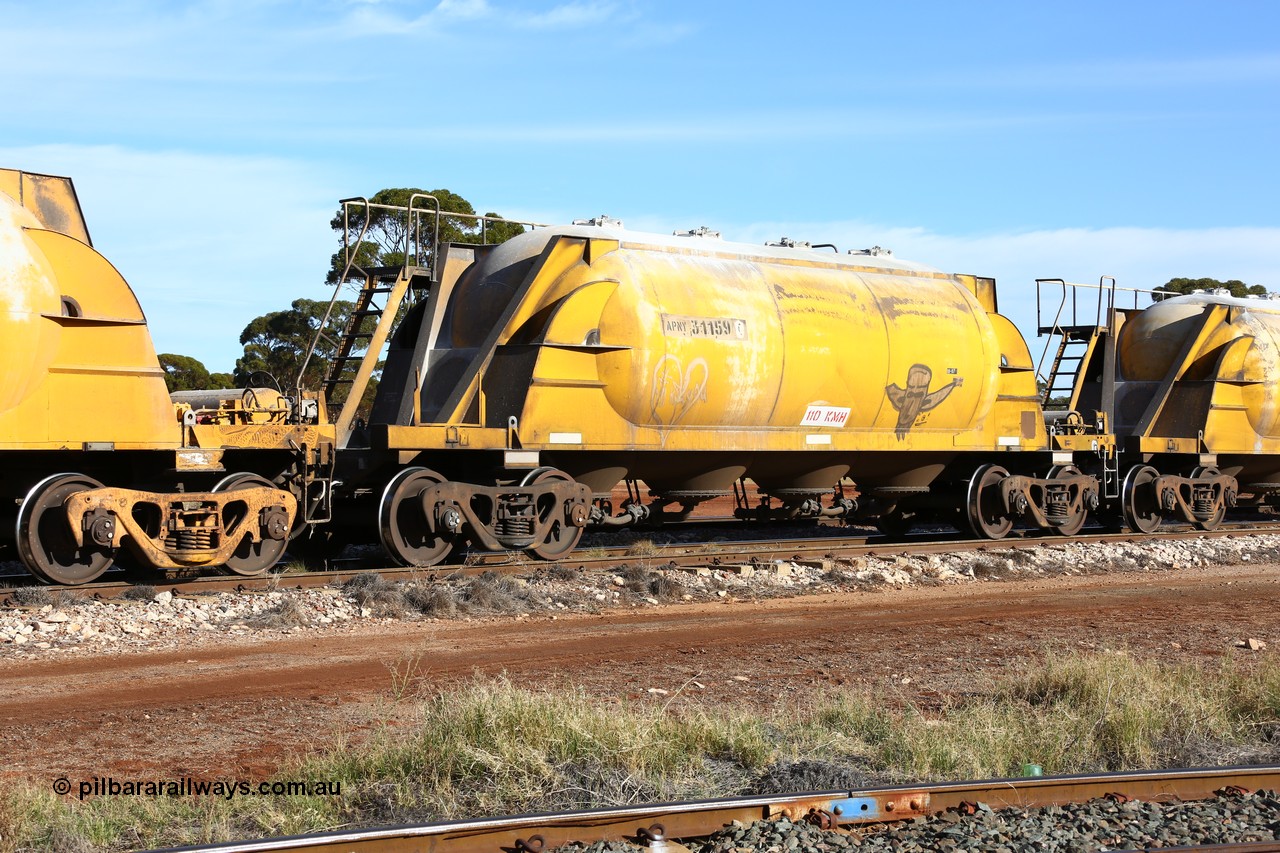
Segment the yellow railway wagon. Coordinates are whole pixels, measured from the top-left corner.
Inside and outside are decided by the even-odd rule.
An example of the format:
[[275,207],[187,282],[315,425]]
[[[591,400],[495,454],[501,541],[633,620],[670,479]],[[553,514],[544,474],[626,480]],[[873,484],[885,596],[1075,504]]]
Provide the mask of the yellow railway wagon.
[[264,571],[283,554],[287,537],[301,520],[300,501],[319,514],[315,481],[332,462],[332,428],[295,422],[286,406],[244,408],[241,391],[221,392],[229,399],[203,415],[170,399],[141,306],[122,275],[93,247],[70,179],[0,169],[0,508],[0,545],[44,582],[80,584],[102,575],[120,555],[157,570],[218,566],[249,575]]
[[[982,536],[1008,531],[1008,495],[1043,507],[1045,488],[1069,493],[1075,515],[1039,517],[1046,526],[1073,526],[1093,481],[1068,465],[1054,471],[1028,347],[1012,323],[997,311],[994,280],[945,273],[874,250],[847,254],[789,246],[752,246],[703,237],[665,237],[606,226],[582,225],[537,229],[495,247],[442,247],[439,269],[448,270],[403,318],[393,336],[372,417],[350,437],[339,462],[340,498],[366,504],[345,519],[377,517],[382,542],[399,561],[420,566],[443,558],[463,541],[491,548],[527,548],[548,559],[568,551],[586,524],[612,525],[687,513],[697,502],[732,493],[743,477],[753,481],[769,502],[752,515],[874,517],[891,529],[915,513],[959,507]],[[618,484],[638,480],[650,487],[652,503],[630,502],[621,513],[606,501]]]

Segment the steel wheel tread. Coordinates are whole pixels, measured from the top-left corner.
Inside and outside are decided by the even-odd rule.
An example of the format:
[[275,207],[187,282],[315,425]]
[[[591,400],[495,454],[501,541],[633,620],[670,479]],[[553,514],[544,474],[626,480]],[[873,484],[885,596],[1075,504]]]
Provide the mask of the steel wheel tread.
[[379,504],[379,537],[384,549],[391,558],[403,566],[424,568],[440,563],[454,550],[457,543],[455,537],[441,532],[432,533],[419,497],[428,488],[446,481],[441,475],[422,467],[411,467],[403,470],[390,480],[384,491]]
[[[562,517],[553,522],[544,542],[525,550],[531,555],[542,560],[553,561],[572,551],[577,545],[583,534],[583,528],[568,524]],[[522,485],[533,485],[554,480],[573,482],[573,478],[555,468],[543,467],[530,472],[522,481]],[[561,507],[556,506],[549,509],[548,514],[556,511]],[[540,521],[546,518],[540,516]]]
[[[237,575],[248,576],[260,575],[278,563],[285,552],[288,544],[287,539],[277,540],[264,538],[254,542],[251,534],[246,531],[236,549],[222,567]],[[214,485],[212,491],[217,492],[234,491],[240,489],[263,487],[279,489],[276,484],[257,474],[242,472],[228,475]],[[249,519],[250,524],[257,523]]]
[[78,492],[101,488],[103,484],[87,476],[71,473],[50,475],[32,487],[23,501],[15,526],[15,543],[21,563],[37,578],[46,584],[76,585],[90,582],[103,574],[115,562],[112,554],[89,543],[77,548],[63,508],[67,499]]
[[1122,487],[1121,496],[1122,510],[1125,522],[1135,532],[1152,533],[1160,526],[1163,515],[1160,506],[1160,496],[1153,494],[1148,494],[1152,489],[1145,488],[1160,476],[1156,469],[1148,465],[1136,465],[1127,472]]
[[1013,520],[1007,516],[998,488],[1001,481],[1009,476],[1008,471],[1002,467],[992,464],[984,464],[978,468],[970,479],[966,490],[965,517],[969,530],[978,538],[996,540],[1004,538],[1013,529]]

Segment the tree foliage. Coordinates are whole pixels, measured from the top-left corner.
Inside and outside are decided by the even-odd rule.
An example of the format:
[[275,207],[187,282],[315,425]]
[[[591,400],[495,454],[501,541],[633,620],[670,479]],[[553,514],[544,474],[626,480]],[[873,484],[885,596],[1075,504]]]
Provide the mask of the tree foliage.
[[[448,242],[497,244],[524,232],[524,226],[502,218],[490,211],[483,216],[503,221],[480,222],[475,217],[475,209],[469,201],[448,189],[437,189],[429,192],[416,188],[387,188],[379,191],[369,198],[369,209],[357,204],[349,205],[345,213],[340,208],[330,222],[341,243],[345,234],[354,252],[354,266],[366,269],[404,265],[406,258],[420,266],[427,266],[434,246]],[[327,282],[334,285],[343,273],[347,259],[341,245],[332,257]],[[434,204],[428,199],[414,199],[414,195],[430,195],[439,202],[438,230]],[[421,214],[410,216],[408,210],[411,203]]]
[[[256,374],[267,374],[285,391],[294,384],[328,306],[328,302],[297,298],[287,310],[270,312],[255,318],[245,327],[240,337],[245,353],[236,363],[234,376],[237,384],[243,386]],[[333,344],[320,339],[302,381],[304,387],[314,389],[323,381],[328,360],[334,353]],[[342,329],[353,307],[353,303],[341,300],[335,303],[328,327]],[[262,376],[251,384],[270,385]]]
[[173,353],[160,353],[157,358],[164,372],[168,392],[191,390],[224,389],[235,387],[232,376],[226,373],[210,373],[200,361],[192,357]]
[[1222,288],[1230,290],[1232,296],[1240,298],[1250,295],[1266,295],[1267,289],[1262,285],[1247,286],[1244,282],[1237,280],[1220,281],[1210,278],[1193,279],[1189,278],[1174,278],[1156,290],[1174,293],[1187,294],[1197,290],[1212,290]]
[[[304,390],[317,390],[323,385],[331,360],[336,353],[336,345],[354,307],[352,302],[340,300],[335,302],[328,326],[328,339],[316,337],[329,302],[298,299],[288,309],[259,316],[246,326],[240,338],[245,353],[236,363],[234,376],[237,387],[254,386],[274,387],[286,394],[292,394],[305,360],[307,365],[300,384]],[[380,362],[362,396],[361,408],[367,411],[376,393],[381,366]],[[346,400],[348,385],[338,385],[327,401],[330,406],[339,406]],[[362,330],[371,331],[374,324],[372,318],[365,318]],[[306,356],[314,338],[317,346],[308,361]]]
[[[480,225],[470,201],[444,188],[429,193],[438,200],[442,214],[438,219],[433,215],[410,218],[405,212],[414,196],[424,191],[414,188],[388,188],[371,195],[369,209],[356,204],[337,211],[330,224],[339,237],[339,250],[332,257],[326,281],[335,286],[347,266],[342,243],[347,236],[355,251],[355,265],[364,270],[404,265],[408,251],[411,264],[429,265],[432,248],[442,242],[477,243],[500,243],[525,231],[520,224],[503,220]],[[278,386],[284,393],[292,393],[313,339],[317,345],[300,380],[303,390],[320,389],[355,306],[352,301],[338,300],[324,329],[325,337],[317,338],[329,301],[304,299],[294,300],[288,309],[270,312],[251,320],[240,336],[244,355],[235,362],[234,384]],[[375,394],[381,367],[379,363],[362,398],[361,409],[367,411]],[[361,342],[367,341],[377,322],[373,316],[364,316],[360,322]],[[331,409],[345,401],[348,386],[339,384],[328,401]],[[398,308],[401,317],[414,297],[422,296],[415,292]],[[417,200],[414,209],[434,209],[434,205]],[[359,345],[351,351],[357,359],[363,354]],[[484,216],[501,218],[491,213]]]

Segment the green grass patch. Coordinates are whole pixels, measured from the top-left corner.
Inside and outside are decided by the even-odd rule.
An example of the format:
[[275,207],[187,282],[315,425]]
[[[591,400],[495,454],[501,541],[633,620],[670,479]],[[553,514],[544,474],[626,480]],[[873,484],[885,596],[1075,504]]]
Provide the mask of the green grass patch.
[[1040,763],[1047,774],[1273,760],[1280,749],[1280,665],[1272,655],[1205,668],[1138,661],[1123,652],[1050,658],[979,692],[926,711],[891,695],[831,690],[761,711],[735,709],[675,696],[658,701],[603,701],[575,688],[533,692],[504,680],[476,681],[445,693],[411,700],[403,671],[390,687],[398,714],[357,745],[339,741],[328,751],[303,758],[279,778],[341,783],[341,796],[130,797],[60,798],[35,783],[9,782],[0,787],[0,849],[87,850],[182,844],[381,824],[600,806],[845,785],[852,779],[879,781],[933,780],[1015,775],[1023,763]]

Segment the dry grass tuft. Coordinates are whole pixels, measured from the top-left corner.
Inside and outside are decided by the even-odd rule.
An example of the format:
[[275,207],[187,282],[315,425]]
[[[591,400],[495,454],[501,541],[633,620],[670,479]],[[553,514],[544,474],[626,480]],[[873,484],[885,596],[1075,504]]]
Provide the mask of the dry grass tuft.
[[362,572],[351,577],[342,587],[343,592],[349,596],[362,608],[368,608],[378,617],[401,617],[409,610],[404,597],[404,588],[399,584],[387,581],[383,576],[372,572]]
[[1280,659],[1272,654],[1206,668],[1139,661],[1124,652],[1049,658],[1003,680],[983,694],[959,697],[935,710],[920,709],[895,695],[843,690],[787,700],[764,710],[689,703],[679,696],[662,701],[604,701],[579,689],[525,690],[503,679],[476,682],[415,701],[421,656],[413,656],[390,668],[395,697],[416,702],[357,748],[343,743],[283,771],[280,778],[339,782],[341,797],[134,798],[60,799],[47,790],[47,782],[0,782],[0,849],[120,849],[211,842],[251,836],[294,834],[328,828],[711,797],[733,793],[845,787],[917,779],[957,779],[1015,775],[1022,763],[1040,763],[1049,774],[1222,763],[1236,757],[1274,761],[1280,745]]
[[686,587],[677,579],[667,574],[655,574],[649,582],[648,589],[651,596],[660,601],[669,601],[680,600],[686,592]]
[[634,593],[643,594],[648,594],[650,582],[654,575],[648,568],[635,564],[627,566],[622,573],[625,588]]
[[568,581],[577,579],[583,575],[582,570],[559,563],[553,563],[547,570],[547,575],[550,579],[558,581]]
[[154,586],[146,584],[140,584],[127,588],[121,595],[122,599],[134,601],[151,601],[155,599],[157,592]]
[[41,586],[25,586],[15,588],[12,594],[13,602],[19,606],[38,607],[49,605],[57,607],[73,604],[77,601],[75,595],[64,589]]
[[651,557],[656,556],[661,553],[662,547],[650,539],[637,539],[627,547],[625,555],[631,557]]
[[446,618],[454,616],[459,612],[457,598],[453,589],[448,584],[427,583],[416,584],[405,589],[403,594],[406,604],[414,610],[428,616]]
[[467,612],[478,613],[510,614],[527,612],[530,608],[527,586],[512,576],[491,572],[486,572],[472,579],[461,591],[462,600]]
[[301,627],[311,624],[311,616],[295,595],[285,595],[276,605],[261,612],[248,617],[243,620],[246,624],[261,628],[278,629]]

